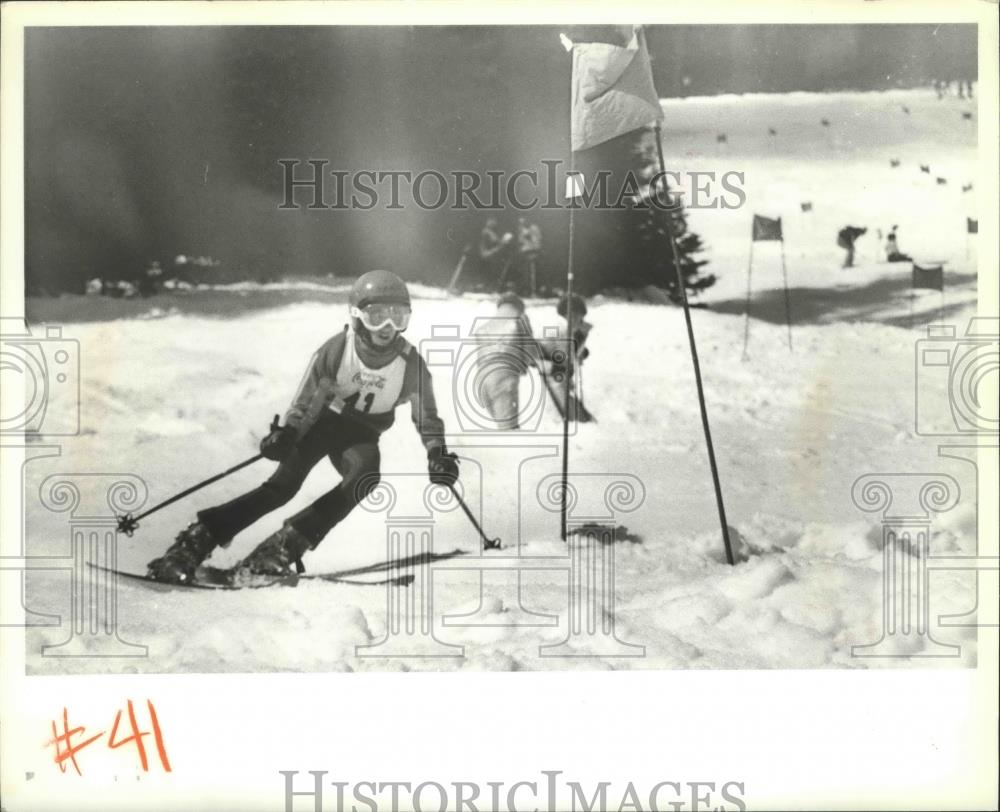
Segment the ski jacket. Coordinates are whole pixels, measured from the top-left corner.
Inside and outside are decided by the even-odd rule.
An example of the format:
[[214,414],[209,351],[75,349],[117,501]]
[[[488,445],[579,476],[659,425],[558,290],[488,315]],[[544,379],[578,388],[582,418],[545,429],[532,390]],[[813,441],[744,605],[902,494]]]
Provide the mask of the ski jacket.
[[324,409],[329,409],[368,428],[378,436],[394,424],[396,407],[408,401],[411,405],[411,417],[426,449],[444,446],[444,425],[437,413],[430,371],[414,347],[402,337],[398,337],[399,351],[386,363],[377,367],[368,366],[357,351],[356,334],[346,326],[343,331],[333,336],[314,353],[285,418],[286,425],[292,426],[301,438],[318,419]]
[[476,363],[482,368],[495,372],[517,376],[526,374],[528,364],[534,364],[540,359],[542,354],[537,341],[533,337],[531,326],[526,316],[522,315],[517,317],[509,316],[479,317],[474,324],[472,334],[476,341]]
[[859,237],[866,233],[867,228],[863,228],[850,226],[846,226],[838,232],[837,242],[838,246],[845,249],[849,249]]

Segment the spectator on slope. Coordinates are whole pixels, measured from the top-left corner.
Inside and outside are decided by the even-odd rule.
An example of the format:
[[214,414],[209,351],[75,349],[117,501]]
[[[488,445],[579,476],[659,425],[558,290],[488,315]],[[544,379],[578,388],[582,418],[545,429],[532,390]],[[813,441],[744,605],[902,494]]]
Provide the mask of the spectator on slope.
[[488,217],[480,234],[479,245],[479,256],[482,269],[485,275],[499,286],[505,276],[512,258],[509,250],[514,237],[508,231],[501,236],[499,232],[499,223],[495,217]]
[[846,254],[843,267],[853,267],[855,244],[856,240],[867,232],[867,227],[858,227],[847,225],[838,232],[837,241],[837,245],[845,250]]
[[888,235],[885,244],[886,260],[889,262],[908,262],[913,261],[911,257],[902,253],[899,248],[896,231],[898,227],[894,225]]
[[537,278],[537,260],[542,248],[542,235],[538,225],[529,221],[524,217],[518,217],[518,234],[519,274],[523,290],[525,281],[528,293],[532,296],[536,296]]
[[149,296],[154,295],[160,291],[162,284],[163,271],[158,261],[153,261],[150,266],[146,268],[143,274],[138,281],[138,289],[141,296]]

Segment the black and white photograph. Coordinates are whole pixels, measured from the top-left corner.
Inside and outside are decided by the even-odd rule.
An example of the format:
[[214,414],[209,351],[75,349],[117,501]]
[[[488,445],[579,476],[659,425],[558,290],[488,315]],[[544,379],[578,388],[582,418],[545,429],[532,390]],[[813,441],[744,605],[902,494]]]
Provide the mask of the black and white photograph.
[[[440,3],[288,4],[251,3],[131,4],[68,4],[45,19],[28,3],[3,6],[5,38],[19,53],[4,59],[3,358],[3,649],[19,686],[72,686],[25,705],[45,714],[30,744],[12,743],[27,767],[3,775],[8,810],[72,808],[70,783],[87,782],[101,808],[422,809],[594,809],[915,808],[913,796],[863,781],[839,797],[828,782],[760,794],[742,772],[632,777],[620,751],[608,773],[546,760],[507,780],[469,766],[439,783],[375,766],[344,776],[331,756],[258,763],[267,796],[226,795],[241,772],[179,791],[220,732],[208,695],[253,707],[252,685],[337,734],[336,697],[360,718],[359,693],[410,695],[490,684],[477,700],[513,720],[504,741],[547,736],[527,679],[576,690],[592,683],[660,719],[645,680],[724,681],[725,702],[754,706],[754,685],[806,673],[837,687],[853,680],[956,680],[996,690],[1000,324],[997,309],[997,66],[995,5],[850,3],[851,14],[780,15],[780,3],[712,17],[648,6],[486,14]],[[977,752],[949,751],[949,764],[980,764],[960,786],[945,766],[933,794],[912,790],[938,808],[987,808],[996,802],[996,702],[962,709],[993,725]],[[283,748],[297,727],[273,716],[266,747]],[[304,699],[321,684],[331,687],[322,711]],[[494,749],[485,730],[463,762]],[[835,687],[839,702],[873,689]],[[757,748],[798,747],[767,735]],[[836,718],[820,694],[808,706]],[[100,700],[65,699],[93,688]]]

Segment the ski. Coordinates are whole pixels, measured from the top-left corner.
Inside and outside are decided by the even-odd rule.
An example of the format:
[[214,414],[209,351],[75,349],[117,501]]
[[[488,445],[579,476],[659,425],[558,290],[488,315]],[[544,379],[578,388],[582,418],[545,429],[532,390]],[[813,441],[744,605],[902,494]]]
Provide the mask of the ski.
[[597,422],[595,417],[584,405],[582,401],[574,394],[570,392],[569,409],[570,419],[580,423]]
[[383,578],[374,580],[351,578],[347,574],[333,573],[316,573],[294,574],[279,577],[261,576],[254,576],[249,580],[241,582],[236,578],[237,570],[203,566],[198,569],[193,580],[186,583],[173,583],[156,580],[147,575],[101,566],[88,561],[88,566],[92,569],[114,575],[158,591],[189,590],[214,590],[231,591],[245,589],[258,589],[278,586],[295,587],[300,581],[313,580],[359,586],[375,586],[388,585],[409,586],[415,578],[412,574]]

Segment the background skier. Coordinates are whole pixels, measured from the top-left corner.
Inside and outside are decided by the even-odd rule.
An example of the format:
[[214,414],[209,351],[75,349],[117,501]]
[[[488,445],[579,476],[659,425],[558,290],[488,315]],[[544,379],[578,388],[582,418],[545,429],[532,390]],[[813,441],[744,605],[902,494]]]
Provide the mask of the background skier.
[[537,363],[539,354],[538,345],[533,339],[530,325],[525,314],[525,304],[515,293],[509,292],[498,298],[496,316],[477,323],[475,334],[480,343],[476,357],[477,366],[476,395],[495,421],[497,430],[511,431],[519,429],[519,393],[520,377],[527,373],[527,363]]

